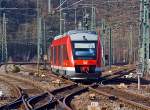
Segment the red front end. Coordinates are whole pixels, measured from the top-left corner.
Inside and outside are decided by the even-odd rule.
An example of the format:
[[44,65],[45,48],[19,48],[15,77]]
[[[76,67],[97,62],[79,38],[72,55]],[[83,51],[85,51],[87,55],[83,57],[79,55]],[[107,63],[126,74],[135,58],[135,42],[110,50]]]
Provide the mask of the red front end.
[[[73,40],[72,41],[71,36],[67,35],[65,35],[65,36],[59,39],[53,41],[51,47],[51,57],[50,64],[51,62],[52,71],[59,73],[57,74],[62,74],[68,77],[68,76],[72,79],[92,79],[99,78],[101,74],[101,61],[102,57],[100,40],[100,36],[95,40]],[[82,37],[84,37],[83,35]]]

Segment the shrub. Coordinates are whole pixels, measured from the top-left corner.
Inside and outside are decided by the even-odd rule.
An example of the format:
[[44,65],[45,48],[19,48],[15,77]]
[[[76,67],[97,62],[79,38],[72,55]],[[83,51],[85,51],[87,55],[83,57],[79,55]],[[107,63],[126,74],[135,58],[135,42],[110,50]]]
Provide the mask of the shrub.
[[19,67],[14,65],[14,67],[12,71],[14,73],[16,73],[20,72],[20,68]]

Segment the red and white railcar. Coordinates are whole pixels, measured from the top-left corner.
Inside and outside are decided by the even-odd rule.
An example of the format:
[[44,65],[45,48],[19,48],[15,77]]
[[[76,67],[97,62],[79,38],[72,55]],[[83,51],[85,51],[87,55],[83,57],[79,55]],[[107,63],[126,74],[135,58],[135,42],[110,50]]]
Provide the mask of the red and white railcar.
[[100,77],[101,73],[101,69],[102,51],[101,47],[100,36],[95,33],[88,31],[78,31],[74,30],[76,31],[70,31],[66,33],[63,35],[56,36],[52,42],[51,46],[50,47],[51,56],[50,59],[51,68],[54,73],[62,75],[68,78],[76,80],[85,79],[96,79]]

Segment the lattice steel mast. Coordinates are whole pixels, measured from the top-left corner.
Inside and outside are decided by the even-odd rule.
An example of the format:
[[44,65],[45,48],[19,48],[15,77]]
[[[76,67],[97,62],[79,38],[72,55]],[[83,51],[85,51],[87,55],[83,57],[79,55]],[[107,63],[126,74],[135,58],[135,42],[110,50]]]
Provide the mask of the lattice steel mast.
[[96,28],[96,8],[94,7],[93,0],[92,1],[92,9],[91,22],[91,30],[95,30]]
[[140,31],[139,35],[140,33],[139,46],[139,68],[140,72],[144,74],[145,72],[145,74],[148,73],[149,68],[148,64],[149,54],[149,0],[140,0],[140,29],[139,33]]
[[41,26],[42,28],[41,24],[42,26],[41,22],[42,24],[42,19],[39,12],[39,0],[37,0],[37,71],[39,74],[39,67],[42,55],[42,29]]

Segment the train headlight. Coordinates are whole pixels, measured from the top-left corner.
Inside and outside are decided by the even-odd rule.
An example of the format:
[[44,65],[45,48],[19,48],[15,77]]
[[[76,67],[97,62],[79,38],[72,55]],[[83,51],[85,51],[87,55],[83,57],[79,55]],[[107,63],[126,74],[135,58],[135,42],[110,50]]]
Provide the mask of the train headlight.
[[83,64],[87,65],[85,64],[87,64],[89,63],[85,60],[84,59]]
[[109,72],[110,73],[112,73],[111,69]]
[[64,64],[66,67],[68,65],[66,61]]

